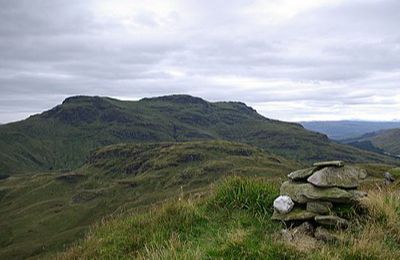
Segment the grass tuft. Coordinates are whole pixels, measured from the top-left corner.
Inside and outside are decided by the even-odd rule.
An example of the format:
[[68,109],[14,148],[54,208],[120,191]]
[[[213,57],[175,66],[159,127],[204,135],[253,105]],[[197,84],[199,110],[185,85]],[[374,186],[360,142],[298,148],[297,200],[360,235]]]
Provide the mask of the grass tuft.
[[217,206],[230,209],[235,209],[246,210],[261,218],[269,217],[273,214],[273,209],[272,205],[274,200],[279,194],[279,190],[276,184],[266,183],[259,180],[240,177],[233,177],[225,180],[216,191],[212,203]]

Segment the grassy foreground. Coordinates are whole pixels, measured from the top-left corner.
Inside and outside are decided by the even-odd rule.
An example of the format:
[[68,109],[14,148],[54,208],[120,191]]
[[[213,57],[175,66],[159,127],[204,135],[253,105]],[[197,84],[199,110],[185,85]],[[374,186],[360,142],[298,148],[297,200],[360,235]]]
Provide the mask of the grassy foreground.
[[207,194],[211,183],[215,183],[227,176],[235,175],[240,176],[262,177],[269,181],[281,179],[290,171],[299,167],[296,163],[290,161],[250,146],[236,143],[220,141],[149,144],[132,144],[108,146],[95,151],[82,168],[76,171],[63,173],[57,172],[13,176],[0,182],[0,259],[13,259],[42,258],[47,254],[64,249],[70,243],[82,238],[90,225],[104,217],[115,212],[142,211],[154,203],[177,197],[182,193]]
[[387,188],[377,187],[369,191],[369,196],[362,201],[360,208],[354,211],[351,225],[348,230],[336,233],[340,238],[339,242],[326,244],[320,243],[306,250],[301,244],[293,245],[282,240],[279,235],[279,230],[284,227],[282,223],[271,221],[272,203],[278,192],[278,183],[246,178],[235,177],[228,179],[216,188],[209,197],[196,201],[184,197],[153,209],[149,213],[113,217],[93,226],[86,239],[56,257],[60,259],[165,259],[208,259],[212,258],[227,259],[400,259],[400,198],[399,183]]

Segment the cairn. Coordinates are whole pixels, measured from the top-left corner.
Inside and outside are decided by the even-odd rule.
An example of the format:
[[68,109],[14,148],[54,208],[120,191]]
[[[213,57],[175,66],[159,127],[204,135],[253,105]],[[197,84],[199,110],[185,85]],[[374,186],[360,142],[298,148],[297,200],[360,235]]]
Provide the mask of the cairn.
[[283,183],[280,189],[280,195],[274,202],[274,213],[271,219],[285,221],[296,221],[311,223],[318,226],[325,227],[345,228],[350,224],[348,220],[338,216],[335,211],[340,205],[347,204],[354,205],[361,197],[366,196],[366,193],[357,190],[360,180],[365,179],[367,175],[366,171],[355,167],[344,165],[343,161],[332,161],[330,162],[322,162],[316,163],[310,168],[294,171],[288,175],[289,180]]

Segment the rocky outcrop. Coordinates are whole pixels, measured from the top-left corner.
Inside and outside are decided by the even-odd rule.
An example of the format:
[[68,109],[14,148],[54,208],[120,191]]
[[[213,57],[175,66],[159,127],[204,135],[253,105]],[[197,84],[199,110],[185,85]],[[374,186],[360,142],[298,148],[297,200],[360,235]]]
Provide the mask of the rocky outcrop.
[[[293,172],[288,175],[289,180],[283,183],[280,190],[281,195],[274,201],[274,212],[272,219],[288,222],[299,223],[304,223],[299,226],[291,229],[286,229],[282,231],[283,237],[292,242],[296,243],[305,239],[305,237],[316,241],[333,242],[339,240],[338,236],[332,233],[329,229],[347,228],[349,225],[349,220],[343,218],[339,213],[341,207],[345,204],[350,205],[358,203],[359,200],[367,195],[365,192],[357,190],[360,180],[365,179],[367,175],[366,171],[352,166],[347,166],[341,161],[333,161],[316,163],[310,168],[298,170]],[[300,232],[303,226],[309,227],[307,232]],[[312,230],[311,235],[308,231]]]
[[329,231],[321,227],[332,228],[347,228],[349,225],[349,221],[343,218],[338,213],[340,208],[343,204],[352,205],[356,204],[361,198],[368,195],[364,192],[357,190],[360,180],[365,179],[367,175],[366,171],[356,167],[344,165],[343,161],[333,161],[316,163],[310,168],[294,171],[288,175],[289,180],[284,182],[281,186],[280,192],[281,196],[276,199],[277,204],[281,204],[282,196],[287,201],[292,201],[294,205],[290,211],[286,206],[284,211],[276,206],[272,219],[283,221],[291,221],[302,222],[306,221],[317,227],[314,237],[318,237],[324,241],[331,241],[335,240],[334,236],[330,236]]

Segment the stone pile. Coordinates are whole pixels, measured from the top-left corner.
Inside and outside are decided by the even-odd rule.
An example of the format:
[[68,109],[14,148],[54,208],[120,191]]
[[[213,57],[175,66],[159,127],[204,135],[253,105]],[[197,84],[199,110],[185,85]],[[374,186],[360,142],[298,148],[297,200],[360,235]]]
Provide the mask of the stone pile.
[[360,180],[365,179],[367,175],[366,171],[355,167],[344,165],[343,161],[332,161],[330,162],[324,162],[316,163],[310,168],[294,171],[288,175],[289,180],[283,183],[280,190],[280,195],[274,202],[274,213],[271,219],[285,221],[309,221],[319,226],[336,227],[340,227],[344,228],[348,226],[348,220],[338,216],[334,210],[345,204],[351,205],[356,203],[362,197],[367,194],[357,190]]

